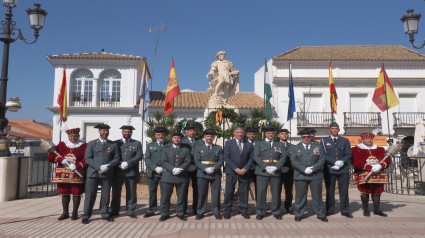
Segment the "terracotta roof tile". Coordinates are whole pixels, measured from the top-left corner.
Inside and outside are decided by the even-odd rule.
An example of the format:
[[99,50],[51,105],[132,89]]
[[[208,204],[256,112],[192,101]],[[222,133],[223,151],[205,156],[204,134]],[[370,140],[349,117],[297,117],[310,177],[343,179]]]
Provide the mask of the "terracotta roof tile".
[[371,60],[394,61],[425,61],[425,55],[400,45],[390,45],[386,46],[380,45],[375,46],[303,46],[292,49],[272,58],[276,61],[281,60],[344,60],[367,61]]
[[73,54],[53,55],[47,56],[48,59],[110,59],[115,60],[119,59],[126,60],[142,60],[146,59],[144,57],[128,55],[124,55],[109,53],[103,52],[99,52],[97,53],[83,53]]
[[[175,108],[208,108],[209,92],[181,92],[180,96],[176,97],[174,104]],[[264,107],[264,102],[262,98],[261,98],[253,92],[239,92],[234,95],[228,99],[228,104],[234,105],[237,108],[243,109],[262,108]],[[152,91],[150,94],[151,103],[149,108],[161,108],[164,106],[165,98],[165,92],[159,91]]]
[[9,135],[18,136],[29,135],[25,137],[36,138],[43,138],[52,139],[53,131],[53,130],[52,126],[36,122],[36,121],[29,119],[10,119],[8,125],[12,128],[7,132]]

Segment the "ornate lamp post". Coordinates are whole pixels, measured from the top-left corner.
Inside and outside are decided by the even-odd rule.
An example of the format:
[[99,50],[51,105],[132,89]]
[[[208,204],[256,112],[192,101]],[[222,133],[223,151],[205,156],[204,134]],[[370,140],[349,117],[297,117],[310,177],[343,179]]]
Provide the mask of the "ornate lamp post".
[[[40,8],[40,4],[35,3],[34,7],[26,10],[28,14],[30,22],[30,26],[34,31],[34,35],[35,39],[31,42],[28,42],[24,37],[20,28],[15,28],[16,22],[12,20],[12,8],[16,7],[18,0],[3,0],[3,4],[7,9],[5,16],[5,20],[1,22],[0,34],[1,34],[0,40],[4,43],[1,75],[0,82],[1,82],[0,87],[0,138],[4,138],[6,134],[4,130],[8,123],[8,121],[5,117],[6,111],[7,109],[5,105],[6,103],[6,97],[8,76],[9,50],[9,45],[19,39],[23,41],[27,44],[32,44],[36,42],[38,38],[39,34],[39,30],[43,28],[45,19],[47,12]],[[10,156],[10,151],[5,143],[1,144],[0,142],[0,156]],[[12,37],[17,33],[15,32],[19,33],[17,37]]]
[[407,14],[402,17],[401,20],[403,24],[405,33],[409,35],[409,41],[411,42],[411,46],[417,49],[420,49],[424,47],[425,45],[425,41],[420,45],[418,46],[414,45],[414,33],[415,35],[418,31],[418,24],[421,17],[421,14],[414,14],[413,12],[414,10],[413,9],[409,9],[408,11],[407,9]]

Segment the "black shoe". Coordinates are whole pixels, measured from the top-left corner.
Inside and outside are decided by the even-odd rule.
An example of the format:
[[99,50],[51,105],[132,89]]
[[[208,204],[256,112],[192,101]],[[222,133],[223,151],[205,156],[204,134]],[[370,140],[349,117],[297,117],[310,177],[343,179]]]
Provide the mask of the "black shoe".
[[257,215],[256,218],[258,220],[262,220],[264,217],[264,215]]
[[142,216],[145,218],[148,218],[155,215],[155,213],[146,213]]
[[250,215],[249,215],[245,212],[246,213],[241,213],[241,216],[246,219],[250,219]]
[[287,212],[292,215],[293,213],[293,209],[294,208],[290,207],[286,209]]
[[329,216],[334,215],[334,212],[326,212],[326,216]]
[[194,216],[198,215],[197,212],[198,211],[193,211],[193,215],[196,215]]
[[58,219],[60,221],[66,219],[70,218],[69,217],[69,214],[67,213],[65,213],[61,215]]
[[195,217],[196,220],[200,220],[204,218],[204,214],[200,214],[196,215],[196,219]]
[[177,216],[180,220],[185,221],[187,220],[187,217],[184,215],[179,215],[181,216]]
[[110,212],[110,216],[114,217],[118,217],[119,215],[120,214],[116,212],[112,212],[111,214]]
[[387,214],[383,213],[381,210],[377,210],[372,212],[374,213],[372,214],[384,217],[387,217]]
[[349,218],[353,218],[352,214],[348,213],[341,212],[341,215],[346,217]]
[[325,217],[316,217],[323,222],[328,222],[328,219]]
[[363,213],[364,216],[369,217],[370,217],[370,213],[369,210],[364,210]]
[[108,216],[110,217],[102,217],[102,220],[105,220],[109,222],[113,222],[114,220],[112,216]]
[[128,217],[133,218],[137,218],[137,216],[133,213],[132,213],[128,215],[130,216]]
[[278,215],[273,215],[275,219],[276,218],[278,220],[282,220],[282,215],[280,214]]
[[223,217],[219,214],[216,214],[215,217],[217,220],[221,220],[222,218]]
[[88,219],[84,218],[82,220],[82,224],[89,224],[89,223]]
[[299,222],[300,221],[302,220],[302,217],[295,217],[295,221]]
[[224,218],[226,219],[230,219],[231,217],[231,213],[225,213]]
[[76,213],[72,213],[71,220],[78,220],[78,214]]
[[166,216],[161,215],[161,218],[160,216],[159,221],[165,221],[171,217],[168,215],[164,215]]

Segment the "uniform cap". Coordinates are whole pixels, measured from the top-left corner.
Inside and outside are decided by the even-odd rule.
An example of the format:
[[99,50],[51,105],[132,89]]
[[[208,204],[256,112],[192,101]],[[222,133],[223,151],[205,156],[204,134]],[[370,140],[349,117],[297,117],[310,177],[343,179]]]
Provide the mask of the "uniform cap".
[[135,128],[133,126],[129,125],[123,125],[123,126],[118,129],[120,129],[125,130],[123,129],[131,130],[135,130]]
[[101,129],[110,129],[110,126],[106,124],[105,124],[101,123],[103,124],[98,124],[95,126],[93,127],[100,130]]

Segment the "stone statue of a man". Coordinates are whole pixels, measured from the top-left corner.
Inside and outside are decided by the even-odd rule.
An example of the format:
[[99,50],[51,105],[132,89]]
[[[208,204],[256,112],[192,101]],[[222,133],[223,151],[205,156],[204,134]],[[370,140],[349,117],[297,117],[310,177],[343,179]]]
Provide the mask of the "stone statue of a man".
[[227,99],[234,94],[239,91],[239,71],[235,69],[231,61],[226,60],[226,51],[219,51],[216,55],[217,61],[215,61],[211,64],[211,68],[207,75],[207,78],[211,78],[209,91],[211,96],[210,100],[221,101],[225,104],[227,103]]

